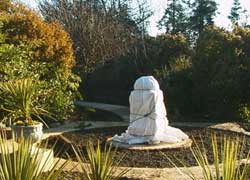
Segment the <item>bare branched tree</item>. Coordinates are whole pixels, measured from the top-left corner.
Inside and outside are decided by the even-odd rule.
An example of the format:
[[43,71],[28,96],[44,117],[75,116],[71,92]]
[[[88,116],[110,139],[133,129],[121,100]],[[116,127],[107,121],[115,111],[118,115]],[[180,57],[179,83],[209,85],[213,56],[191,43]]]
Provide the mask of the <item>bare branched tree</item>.
[[117,56],[129,51],[132,46],[137,42],[140,37],[140,31],[135,21],[131,17],[130,12],[131,10],[129,6],[131,0],[41,0],[39,4],[39,8],[44,18],[49,21],[59,21],[69,33],[74,43],[74,46],[78,70],[82,73],[88,73],[95,69],[99,65],[101,65]]

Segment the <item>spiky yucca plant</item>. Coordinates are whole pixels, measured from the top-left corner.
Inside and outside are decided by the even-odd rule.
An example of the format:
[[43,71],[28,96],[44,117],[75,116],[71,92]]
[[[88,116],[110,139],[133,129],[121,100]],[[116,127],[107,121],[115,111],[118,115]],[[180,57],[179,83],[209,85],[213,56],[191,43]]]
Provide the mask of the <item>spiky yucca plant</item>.
[[39,106],[37,95],[38,81],[31,78],[24,78],[26,79],[13,80],[6,82],[1,82],[0,84],[0,88],[1,94],[0,99],[2,100],[3,104],[1,105],[1,109],[9,113],[9,116],[13,118],[15,120],[21,120],[26,122],[26,123],[30,122],[31,124],[32,120],[31,116],[35,116],[36,117],[40,120],[42,120],[40,116],[40,115],[44,114],[45,115],[49,114],[48,112]]
[[[238,137],[233,138],[228,136],[224,136],[224,137],[220,139],[222,145],[219,145],[217,135],[213,134],[211,137],[212,148],[213,154],[213,162],[211,165],[208,160],[208,156],[206,152],[207,151],[204,146],[200,146],[194,141],[195,146],[191,148],[192,153],[198,165],[202,171],[202,175],[204,180],[246,180],[250,179],[249,175],[250,165],[246,163],[242,164],[240,162],[241,159],[245,159],[249,160],[249,153],[245,158],[243,155],[244,145],[244,141]],[[186,175],[190,178],[194,180],[198,180],[194,174],[186,167],[181,170],[180,168],[176,167],[182,173]],[[185,166],[183,162],[181,163]]]
[[[89,141],[86,148],[87,153],[86,157],[79,149],[74,149],[78,162],[80,162],[80,167],[83,173],[84,179],[89,180],[118,180],[130,170],[127,168],[122,169],[124,170],[118,170],[118,168],[117,168],[124,157],[124,154],[122,157],[121,156],[119,161],[115,161],[113,158],[113,154],[117,150],[111,151],[112,145],[108,145],[106,144],[103,150],[101,149],[99,141],[96,146],[96,147],[90,142]],[[88,164],[85,163],[88,162]]]
[[[57,179],[59,174],[61,173],[63,169],[69,162],[69,160],[61,163],[61,160],[59,159],[51,163],[50,158],[52,154],[53,156],[53,151],[47,151],[50,153],[43,155],[43,159],[40,158],[42,151],[40,148],[35,148],[31,140],[29,139],[23,139],[17,144],[14,139],[10,140],[7,140],[6,135],[2,134],[0,136],[0,180],[53,180]],[[50,171],[46,173],[45,177],[43,171],[46,169],[50,169]]]

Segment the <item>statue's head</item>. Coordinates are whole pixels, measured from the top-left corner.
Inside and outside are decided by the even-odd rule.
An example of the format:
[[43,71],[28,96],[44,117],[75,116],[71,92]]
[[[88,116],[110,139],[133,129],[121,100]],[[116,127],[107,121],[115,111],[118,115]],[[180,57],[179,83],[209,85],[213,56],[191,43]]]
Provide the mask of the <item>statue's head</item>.
[[159,89],[159,84],[156,79],[152,76],[143,76],[139,78],[138,78],[134,84],[134,90],[159,90],[160,88]]

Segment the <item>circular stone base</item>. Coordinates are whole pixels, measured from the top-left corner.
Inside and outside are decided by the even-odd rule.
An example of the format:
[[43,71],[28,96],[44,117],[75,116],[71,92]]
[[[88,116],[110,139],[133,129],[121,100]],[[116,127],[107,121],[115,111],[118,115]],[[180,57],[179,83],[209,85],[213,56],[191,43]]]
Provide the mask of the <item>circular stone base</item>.
[[177,143],[168,143],[162,142],[159,144],[152,144],[154,145],[146,144],[135,144],[131,145],[123,143],[117,142],[118,141],[113,141],[112,138],[109,138],[107,141],[107,142],[112,144],[112,146],[119,148],[123,148],[133,150],[156,150],[169,149],[186,148],[191,147],[192,143],[192,141],[191,139],[187,139]]

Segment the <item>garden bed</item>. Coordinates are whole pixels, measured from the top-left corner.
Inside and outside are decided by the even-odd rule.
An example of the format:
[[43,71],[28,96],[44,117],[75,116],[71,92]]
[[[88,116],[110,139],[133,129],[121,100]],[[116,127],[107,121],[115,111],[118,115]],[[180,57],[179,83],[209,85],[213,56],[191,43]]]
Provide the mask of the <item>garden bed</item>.
[[[120,166],[131,167],[145,167],[158,168],[173,167],[171,162],[164,156],[166,156],[172,160],[174,164],[178,166],[183,166],[180,162],[185,162],[186,166],[192,166],[197,165],[195,160],[189,148],[184,149],[159,150],[141,151],[123,149],[118,149],[115,155],[115,159],[119,160],[121,156],[125,153],[126,155],[124,159],[121,162]],[[54,150],[59,157],[67,157],[63,154],[66,152],[74,159],[75,159],[74,153],[71,147],[71,144],[77,146],[85,153],[86,145],[88,141],[95,143],[100,142],[104,147],[106,140],[116,134],[120,134],[125,131],[127,127],[110,127],[108,128],[100,128],[87,130],[83,130],[75,132],[65,133],[63,135],[50,137],[48,140],[50,146],[57,142]],[[183,131],[188,134],[191,138],[195,140],[200,147],[202,147],[202,142],[207,152],[210,163],[213,159],[212,157],[211,142],[210,138],[213,133],[217,133],[218,143],[220,143],[220,138],[225,135],[234,138],[238,136],[243,136],[243,135],[236,133],[225,131],[216,130],[204,128],[182,128]],[[246,157],[249,149],[250,149],[250,137],[246,135],[245,140],[245,146],[244,157]]]

